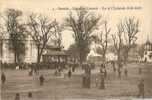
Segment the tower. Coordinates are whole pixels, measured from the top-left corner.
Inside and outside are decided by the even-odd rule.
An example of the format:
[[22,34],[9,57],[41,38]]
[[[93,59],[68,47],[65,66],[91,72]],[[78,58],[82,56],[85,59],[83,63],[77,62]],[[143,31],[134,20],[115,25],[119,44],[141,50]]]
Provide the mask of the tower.
[[145,44],[145,51],[152,51],[152,42],[151,44],[149,37],[149,33],[147,36],[147,40]]

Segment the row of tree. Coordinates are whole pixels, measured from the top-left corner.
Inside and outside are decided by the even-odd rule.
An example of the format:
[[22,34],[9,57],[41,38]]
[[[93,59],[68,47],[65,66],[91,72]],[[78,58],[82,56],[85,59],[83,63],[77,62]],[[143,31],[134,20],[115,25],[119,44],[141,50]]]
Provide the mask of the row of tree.
[[[139,20],[134,17],[127,17],[124,19],[120,20],[120,21],[117,25],[117,31],[116,33],[112,33],[111,31],[111,27],[108,26],[108,21],[103,19],[99,15],[99,17],[92,13],[82,8],[74,13],[70,13],[66,20],[66,25],[70,27],[72,30],[74,34],[73,33],[73,37],[75,40],[75,44],[71,45],[70,50],[77,51],[78,53],[79,54],[74,53],[74,56],[78,56],[80,60],[80,63],[86,61],[87,55],[89,51],[89,47],[92,40],[93,41],[101,46],[101,47],[98,51],[102,56],[104,61],[106,61],[106,55],[108,47],[111,43],[110,44],[110,40],[112,40],[114,51],[116,54],[118,58],[118,64],[120,67],[120,62],[122,62],[122,60],[126,63],[128,60],[128,55],[131,49],[132,48],[134,47],[137,39],[137,35],[139,31]],[[95,33],[98,32],[97,35],[92,35],[92,33]],[[101,29],[100,28],[100,26],[105,27]],[[100,30],[101,31],[99,32],[96,30]]]
[[[105,61],[105,57],[107,50],[110,41],[108,40],[112,39],[114,48],[116,53],[118,57],[118,62],[121,62],[122,58],[122,54],[124,54],[125,61],[127,61],[128,57],[128,53],[135,43],[137,39],[137,34],[139,31],[139,20],[134,17],[130,17],[120,21],[117,26],[117,32],[112,34],[111,29],[112,28],[108,26],[108,22],[107,20],[103,20],[101,16],[98,16],[82,7],[80,7],[80,9],[75,11],[69,12],[68,16],[64,19],[64,22],[61,26],[55,19],[51,21],[49,18],[41,15],[36,14],[32,14],[28,16],[28,20],[24,23],[22,19],[22,12],[18,10],[12,9],[8,9],[5,13],[5,17],[3,17],[4,21],[5,21],[5,25],[1,25],[1,35],[5,33],[9,33],[10,45],[12,51],[13,49],[15,60],[15,62],[19,62],[19,55],[25,53],[25,48],[24,44],[26,40],[27,35],[29,34],[32,38],[33,39],[38,51],[37,60],[38,64],[39,63],[43,52],[45,48],[49,41],[53,41],[54,42],[60,47],[62,46],[62,39],[61,34],[63,30],[67,28],[69,30],[70,30],[75,41],[74,47],[76,48],[77,54],[75,53],[78,57],[81,64],[86,61],[87,54],[89,53],[89,47],[91,42],[94,41],[99,44],[101,45],[101,53]],[[96,30],[100,30],[99,35],[97,36],[91,34],[96,32]],[[101,26],[105,27],[101,31],[100,25]]]
[[28,20],[25,22],[23,22],[22,15],[23,14],[22,11],[14,9],[7,9],[5,12],[4,16],[2,15],[1,17],[3,21],[3,23],[1,23],[1,32],[0,32],[2,41],[4,38],[4,36],[9,37],[9,46],[10,50],[12,50],[14,54],[14,61],[15,63],[19,63],[21,58],[20,59],[21,55],[25,54],[25,49],[26,51],[25,44],[26,42],[29,35],[31,37],[35,44],[37,49],[37,63],[39,63],[45,47],[46,47],[49,41],[55,42],[56,45],[61,46],[61,31],[62,31],[60,26],[56,20],[51,20],[48,18],[44,16],[37,14],[30,14],[32,15],[28,16]]

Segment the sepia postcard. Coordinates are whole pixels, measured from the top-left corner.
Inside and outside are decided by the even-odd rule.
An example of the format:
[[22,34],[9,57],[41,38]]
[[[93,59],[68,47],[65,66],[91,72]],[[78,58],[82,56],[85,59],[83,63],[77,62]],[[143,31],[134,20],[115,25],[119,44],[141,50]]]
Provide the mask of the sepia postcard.
[[152,100],[152,0],[0,0],[0,72],[1,76],[0,87],[0,100]]

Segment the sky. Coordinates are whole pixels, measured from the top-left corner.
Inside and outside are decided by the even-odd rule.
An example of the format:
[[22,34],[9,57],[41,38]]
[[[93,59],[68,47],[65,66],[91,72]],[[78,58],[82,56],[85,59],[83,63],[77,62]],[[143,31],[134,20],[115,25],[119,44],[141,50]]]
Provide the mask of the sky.
[[[0,3],[1,12],[2,12],[8,8],[14,8],[23,11],[25,17],[26,16],[27,16],[33,12],[34,13],[39,13],[49,17],[52,19],[56,18],[56,19],[59,23],[63,23],[64,18],[68,16],[69,10],[67,10],[67,8],[70,9],[76,8],[81,6],[89,8],[91,12],[94,12],[97,16],[100,15],[102,16],[102,19],[106,19],[108,22],[108,26],[111,27],[111,34],[115,34],[116,32],[116,26],[118,22],[122,19],[126,17],[130,17],[134,16],[136,18],[140,20],[140,31],[137,36],[138,36],[137,44],[138,43],[143,43],[147,40],[147,36],[149,36],[149,40],[152,40],[152,28],[151,30],[152,24],[151,12],[151,0],[104,0],[106,1],[102,0],[1,0]],[[74,44],[74,39],[73,39],[71,34],[72,32],[68,30],[64,30],[62,33],[63,39],[62,41],[65,48],[66,50],[73,42]],[[126,8],[130,8],[132,7],[135,9],[126,9]],[[110,9],[108,11],[108,8],[112,8]],[[123,7],[125,10],[124,9],[122,10]],[[117,9],[120,8],[121,8],[121,9]],[[65,9],[66,7],[66,11]]]

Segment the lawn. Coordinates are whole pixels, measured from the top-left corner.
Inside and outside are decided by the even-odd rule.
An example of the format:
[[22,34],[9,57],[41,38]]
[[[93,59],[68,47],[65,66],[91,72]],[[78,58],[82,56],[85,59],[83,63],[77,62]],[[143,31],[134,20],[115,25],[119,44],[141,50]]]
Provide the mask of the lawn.
[[[67,73],[66,69],[64,72],[65,74],[64,78],[58,78],[54,77],[54,70],[42,70],[39,72],[45,76],[45,81],[43,86],[40,86],[39,83],[38,76],[28,76],[28,70],[4,70],[5,73],[7,78],[6,84],[2,85],[1,86],[1,99],[4,100],[14,100],[16,92],[20,93],[21,100],[64,100],[77,99],[81,100],[82,99],[95,99],[100,100],[104,98],[136,98],[138,93],[137,83],[138,84],[140,79],[144,79],[145,87],[145,96],[148,98],[152,97],[152,65],[150,64],[129,64],[126,66],[128,69],[128,77],[125,77],[123,73],[121,80],[120,77],[119,79],[117,73],[113,72],[109,66],[108,71],[108,75],[106,81],[105,80],[106,89],[102,90],[95,86],[95,77],[97,77],[99,72],[97,69],[92,70],[91,81],[91,88],[89,89],[82,88],[82,73],[83,73],[81,69],[76,69],[76,70],[75,74],[74,72],[71,78],[67,78]],[[32,92],[33,97],[32,98],[28,98],[28,91]],[[138,70],[140,66],[142,69],[142,74],[139,75]]]

